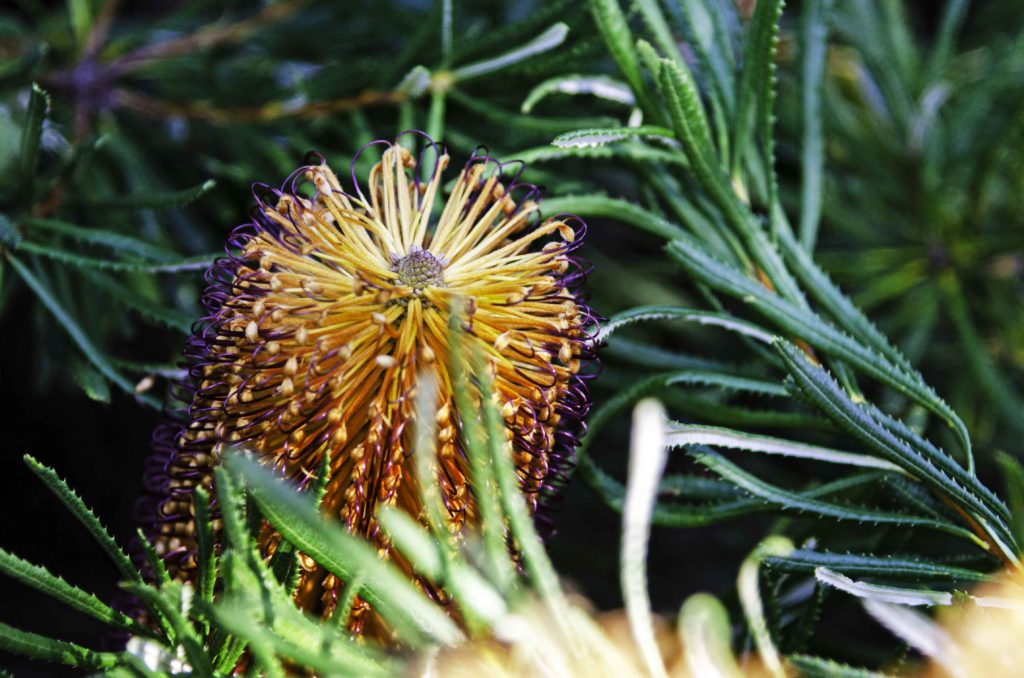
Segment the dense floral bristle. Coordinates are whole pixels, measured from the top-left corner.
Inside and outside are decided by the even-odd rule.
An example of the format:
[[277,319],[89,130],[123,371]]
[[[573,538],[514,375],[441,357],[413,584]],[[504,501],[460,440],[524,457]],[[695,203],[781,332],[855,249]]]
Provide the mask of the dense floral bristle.
[[[212,469],[227,447],[240,446],[303,487],[316,477],[328,452],[332,463],[322,510],[388,552],[374,516],[378,506],[393,503],[418,516],[420,511],[415,465],[411,457],[415,414],[413,393],[422,372],[433,372],[438,404],[433,471],[446,507],[449,531],[459,536],[475,516],[460,433],[461,419],[480,414],[458,412],[449,355],[449,320],[457,305],[464,308],[462,340],[464,357],[480,350],[492,374],[512,456],[531,507],[546,503],[565,479],[590,401],[585,383],[594,356],[596,321],[578,292],[586,270],[573,256],[587,227],[576,218],[539,219],[539,190],[504,177],[507,168],[485,155],[474,155],[464,167],[442,208],[435,209],[449,157],[428,139],[425,168],[404,146],[385,142],[382,159],[372,168],[365,191],[355,180],[348,193],[322,158],[295,171],[280,190],[257,184],[252,222],[236,229],[228,240],[228,256],[210,268],[202,301],[208,315],[196,325],[187,347],[189,377],[178,396],[190,405],[180,424],[159,429],[147,473],[147,489],[156,500],[146,514],[158,547],[176,576],[189,577],[195,567],[192,491],[200,485],[212,491]],[[309,559],[303,559],[296,602],[309,610],[329,617],[344,585]],[[262,545],[269,554],[276,546],[277,535],[265,528]],[[350,627],[360,630],[366,605],[357,604]]]

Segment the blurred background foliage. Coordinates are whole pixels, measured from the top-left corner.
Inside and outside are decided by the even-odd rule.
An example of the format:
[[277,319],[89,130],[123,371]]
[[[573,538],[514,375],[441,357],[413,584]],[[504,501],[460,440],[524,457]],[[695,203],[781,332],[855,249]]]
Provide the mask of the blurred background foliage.
[[[67,534],[70,523],[31,487],[21,490],[20,453],[31,452],[70,475],[70,484],[95,497],[116,533],[127,534],[148,440],[190,325],[198,315],[203,271],[232,227],[246,220],[252,182],[279,183],[315,149],[344,176],[350,158],[364,143],[412,128],[424,129],[446,144],[456,161],[483,144],[499,158],[528,160],[525,179],[547,187],[551,208],[588,206],[591,306],[606,316],[637,305],[701,306],[706,298],[662,252],[659,234],[628,228],[637,221],[618,198],[671,222],[710,211],[676,146],[658,136],[612,144],[550,143],[564,133],[644,124],[672,127],[668,114],[657,115],[653,84],[624,77],[590,11],[570,0],[458,1],[449,16],[444,2],[150,2],[17,0],[0,11],[0,370],[9,434],[3,463],[5,512],[26,517],[5,529],[5,546],[35,561],[77,568],[76,581],[110,593],[115,583],[76,536],[39,546],[39,530]],[[1019,321],[1024,279],[1024,117],[1024,17],[1014,3],[819,0],[791,5],[782,17],[775,63],[778,82],[776,140],[779,194],[786,212],[822,215],[793,223],[802,242],[972,428],[982,478],[998,479],[1000,451],[1019,455],[1024,367],[1024,328]],[[649,565],[655,609],[674,612],[687,594],[706,588],[736,604],[732,586],[738,565],[764,533],[780,524],[756,512],[718,527],[655,528]],[[647,325],[604,351],[604,373],[593,389],[598,405],[667,366],[764,372],[764,362],[745,343],[703,328]],[[580,481],[568,489],[551,553],[558,571],[603,607],[619,606],[617,547],[620,520]],[[718,86],[722,70],[740,64],[754,1],[663,2],[678,47],[706,93]],[[761,431],[798,430],[806,439],[823,440],[830,426],[798,408],[764,411],[752,397],[733,398],[705,385],[655,389],[676,418]],[[822,14],[820,139],[808,130],[806,27],[814,9]],[[591,455],[620,478],[626,465],[627,422],[620,416],[607,425]],[[54,610],[12,587],[29,627],[49,630]],[[755,459],[749,467],[780,482],[803,485],[815,475]],[[922,411],[888,390],[867,393],[912,422],[923,421]],[[768,204],[766,176],[740,159],[754,206]],[[809,195],[806,167],[822,161],[820,205]],[[623,3],[627,22],[644,36],[643,3]],[[872,542],[836,526],[831,543],[856,548]],[[63,636],[90,641],[93,632],[61,618]],[[702,63],[698,48],[714,28],[714,64]],[[826,632],[835,654],[864,658]],[[888,662],[905,650],[890,645],[869,660]],[[706,25],[685,22],[701,6]],[[371,159],[355,168],[364,177]]]

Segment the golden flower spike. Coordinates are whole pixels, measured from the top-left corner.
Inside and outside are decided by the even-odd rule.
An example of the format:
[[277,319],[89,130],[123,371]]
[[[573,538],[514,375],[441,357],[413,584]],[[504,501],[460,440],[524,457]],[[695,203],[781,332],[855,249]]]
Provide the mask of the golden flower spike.
[[[590,404],[585,382],[594,355],[596,320],[578,293],[586,271],[572,255],[586,231],[576,218],[557,217],[539,221],[538,189],[502,177],[508,167],[477,153],[466,163],[442,209],[435,210],[449,156],[427,137],[423,155],[434,159],[425,181],[422,164],[401,144],[385,142],[382,160],[371,169],[366,194],[356,181],[352,159],[353,193],[348,193],[321,157],[294,172],[281,191],[257,184],[252,223],[237,228],[228,241],[229,256],[213,264],[202,301],[209,315],[197,325],[186,349],[190,374],[178,396],[190,404],[183,422],[159,429],[145,479],[150,499],[143,519],[174,577],[189,578],[196,571],[192,492],[199,485],[212,491],[212,469],[228,446],[250,449],[262,462],[305,487],[317,475],[328,452],[332,465],[321,509],[389,554],[374,514],[379,505],[398,505],[418,517],[421,509],[412,446],[414,410],[412,394],[421,371],[433,371],[438,388],[435,481],[445,502],[449,530],[458,537],[475,518],[460,428],[448,352],[450,316],[461,303],[465,308],[463,342],[475,342],[491,371],[522,488],[532,509],[552,498],[565,479]],[[329,617],[345,585],[304,556],[295,601],[305,610]],[[363,630],[367,605],[358,602],[348,623],[355,633]],[[260,542],[269,556],[280,537],[265,528]]]

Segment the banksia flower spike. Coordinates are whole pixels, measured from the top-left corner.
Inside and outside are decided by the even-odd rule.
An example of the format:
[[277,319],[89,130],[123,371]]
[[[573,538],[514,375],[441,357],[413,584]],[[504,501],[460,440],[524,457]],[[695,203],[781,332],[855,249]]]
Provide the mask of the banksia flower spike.
[[[434,477],[447,509],[448,528],[456,537],[476,518],[460,436],[462,419],[480,414],[457,411],[453,373],[449,364],[450,318],[461,306],[463,356],[482,354],[491,372],[505,422],[505,432],[528,502],[536,509],[564,480],[589,402],[585,381],[594,352],[595,318],[578,293],[585,271],[572,255],[586,231],[576,218],[539,219],[538,189],[502,177],[509,167],[477,154],[463,167],[442,209],[438,207],[449,156],[428,139],[420,161],[402,145],[383,142],[383,157],[372,169],[365,189],[357,183],[352,160],[352,190],[348,192],[322,158],[294,172],[280,191],[258,184],[252,222],[237,228],[229,240],[229,256],[212,266],[203,300],[208,316],[198,324],[186,349],[190,370],[181,398],[190,404],[183,424],[159,431],[146,486],[157,500],[149,516],[156,542],[174,575],[186,578],[195,567],[192,492],[197,485],[212,490],[212,469],[228,446],[240,446],[303,486],[317,476],[327,453],[331,468],[322,510],[388,552],[374,516],[379,505],[395,504],[419,516],[420,505],[412,446],[415,390],[420,373],[433,372],[438,388]],[[329,617],[344,585],[305,557],[295,599],[305,609]],[[365,606],[356,605],[350,627],[359,631]],[[278,537],[265,530],[263,547],[271,553]]]

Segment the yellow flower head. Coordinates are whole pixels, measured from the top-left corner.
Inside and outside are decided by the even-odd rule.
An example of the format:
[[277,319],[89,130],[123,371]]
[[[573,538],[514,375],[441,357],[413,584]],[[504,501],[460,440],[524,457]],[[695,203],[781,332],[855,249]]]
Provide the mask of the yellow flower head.
[[[212,491],[212,469],[227,446],[243,446],[285,476],[305,485],[317,475],[327,453],[332,465],[322,508],[353,532],[376,542],[387,553],[374,515],[378,506],[394,503],[419,516],[420,502],[412,450],[415,390],[419,374],[431,371],[439,387],[434,470],[452,534],[459,535],[475,517],[460,421],[479,412],[458,412],[449,354],[449,321],[459,307],[463,324],[463,356],[481,352],[491,371],[513,457],[528,500],[535,509],[564,481],[589,403],[585,380],[594,352],[595,319],[578,293],[585,271],[573,255],[586,229],[576,218],[539,219],[538,189],[504,178],[506,167],[485,155],[474,155],[462,169],[446,201],[440,196],[449,156],[428,139],[422,163],[401,144],[384,142],[383,158],[372,168],[365,190],[354,179],[349,192],[322,159],[294,172],[281,191],[257,184],[253,222],[237,228],[229,240],[229,256],[212,266],[203,300],[209,316],[198,324],[186,350],[190,369],[182,400],[190,403],[184,423],[158,432],[146,486],[157,500],[149,515],[157,545],[175,574],[186,577],[195,569],[192,491],[199,485]],[[306,609],[330,615],[344,584],[305,558],[296,601]],[[279,537],[265,530],[264,549],[272,552]]]

